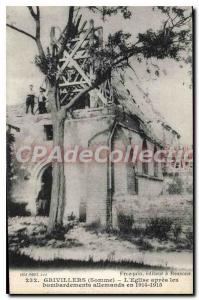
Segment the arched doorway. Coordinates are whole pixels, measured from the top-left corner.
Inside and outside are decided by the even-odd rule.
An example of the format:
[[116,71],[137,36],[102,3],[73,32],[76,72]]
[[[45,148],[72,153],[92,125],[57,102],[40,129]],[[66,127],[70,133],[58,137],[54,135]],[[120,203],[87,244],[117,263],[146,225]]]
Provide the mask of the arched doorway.
[[36,201],[36,214],[40,216],[49,216],[50,204],[51,197],[52,181],[52,165],[50,165],[45,168],[41,176],[41,188],[39,192],[38,193]]

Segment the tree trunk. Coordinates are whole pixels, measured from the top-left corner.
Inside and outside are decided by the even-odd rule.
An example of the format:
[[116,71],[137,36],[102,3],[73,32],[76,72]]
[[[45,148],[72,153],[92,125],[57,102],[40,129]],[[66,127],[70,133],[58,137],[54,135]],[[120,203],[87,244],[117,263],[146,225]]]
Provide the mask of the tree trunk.
[[[48,233],[51,233],[57,226],[62,225],[63,221],[63,217],[65,201],[65,186],[64,165],[64,161],[62,157],[63,163],[57,162],[53,162],[52,165],[53,169],[52,174],[52,186],[51,199],[49,219],[48,226]],[[53,83],[49,82],[48,95],[48,99],[51,109],[51,114],[53,129],[53,147],[59,146],[63,150],[64,150],[64,132],[65,114],[65,110],[61,111],[60,105],[57,96],[57,90],[56,85],[53,85]],[[93,89],[93,86],[84,91],[74,98],[72,105],[80,99],[82,95],[89,92],[89,90]],[[66,105],[64,109],[69,109],[71,106]],[[64,152],[62,150],[62,156]]]
[[[52,183],[51,200],[49,217],[48,226],[48,233],[50,233],[54,230],[57,225],[62,225],[63,219],[64,206],[65,198],[65,186],[64,167],[64,163],[62,163],[55,161],[52,164]],[[64,119],[59,120],[56,105],[56,87],[51,85],[48,92],[48,97],[51,107],[51,111],[53,130],[53,147],[58,146],[63,150],[64,142]]]

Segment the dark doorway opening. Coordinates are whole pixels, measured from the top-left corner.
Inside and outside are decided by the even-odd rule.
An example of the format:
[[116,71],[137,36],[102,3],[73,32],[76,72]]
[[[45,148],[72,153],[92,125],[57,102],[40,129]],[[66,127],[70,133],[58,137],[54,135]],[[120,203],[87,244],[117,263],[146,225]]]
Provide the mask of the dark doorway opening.
[[44,125],[44,129],[47,142],[48,141],[53,140],[53,126],[51,125]]
[[82,202],[80,203],[79,212],[79,221],[82,222],[86,222],[86,203]]
[[41,178],[41,188],[38,194],[36,201],[37,211],[37,215],[42,216],[49,216],[50,206],[51,195],[52,183],[52,167],[50,164],[44,171]]

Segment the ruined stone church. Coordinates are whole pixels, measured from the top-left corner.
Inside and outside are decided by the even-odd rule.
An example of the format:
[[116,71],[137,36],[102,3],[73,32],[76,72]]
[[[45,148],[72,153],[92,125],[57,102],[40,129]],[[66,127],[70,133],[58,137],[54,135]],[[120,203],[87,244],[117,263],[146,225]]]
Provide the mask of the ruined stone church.
[[[83,148],[94,148],[100,145],[106,145],[111,151],[115,146],[120,147],[131,145],[138,145],[140,151],[150,149],[154,153],[168,145],[177,145],[180,135],[155,111],[149,96],[145,92],[136,76],[129,78],[128,69],[125,73],[115,74],[97,89],[92,91],[74,106],[65,121],[64,145],[66,148],[78,145]],[[104,164],[93,161],[86,163],[64,163],[65,173],[65,198],[64,219],[68,220],[69,216],[73,215],[82,222],[91,223],[98,223],[106,227],[108,221],[114,225],[115,219],[115,208],[118,202],[123,201],[123,205],[133,205],[135,199],[142,201],[142,196],[159,196],[163,191],[164,174],[161,163],[152,162],[147,164],[139,161],[122,163],[113,163],[108,160]],[[91,84],[96,62],[91,63],[87,49],[91,40],[91,30],[88,29],[66,47],[63,57],[60,61],[60,69],[64,75],[60,78],[59,90],[62,106],[83,89]],[[40,191],[44,189],[48,208],[43,214],[48,215],[51,195],[52,175],[52,165],[41,159],[36,162],[17,163],[17,173],[14,180],[13,193],[16,202],[27,202],[27,210],[33,215],[38,215],[37,199]],[[48,113],[31,115],[25,113],[25,103],[17,106],[10,106],[7,110],[7,126],[13,133],[15,137],[15,148],[18,149],[22,145],[44,145],[48,148],[52,148],[53,132],[50,111],[47,106]],[[92,40],[102,41],[102,28],[94,28],[92,32]],[[57,42],[52,40],[53,47],[59,47]]]

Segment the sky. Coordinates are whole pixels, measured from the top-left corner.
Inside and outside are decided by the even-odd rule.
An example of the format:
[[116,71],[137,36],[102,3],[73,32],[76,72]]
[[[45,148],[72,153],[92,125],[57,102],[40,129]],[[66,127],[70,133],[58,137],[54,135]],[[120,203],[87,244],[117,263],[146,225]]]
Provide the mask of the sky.
[[[145,71],[147,67],[146,63],[139,64],[133,59],[131,63],[144,89],[149,95],[153,102],[154,107],[163,115],[170,125],[174,127],[181,135],[182,143],[192,144],[192,91],[189,86],[191,81],[189,71],[190,66],[167,59],[163,61],[158,61],[160,68],[160,77],[148,75]],[[38,86],[42,85],[44,78],[34,63],[34,58],[37,53],[37,49],[34,41],[26,36],[11,29],[7,28],[7,59],[6,63],[7,73],[7,105],[25,103],[25,100],[29,84],[33,83],[36,92],[40,91]],[[136,40],[137,34],[145,31],[150,28],[155,29],[160,27],[163,21],[161,13],[152,10],[151,7],[131,7],[132,12],[132,16],[130,20],[124,20],[119,16],[115,16],[107,19],[105,23],[98,17],[84,8],[82,8],[83,18],[86,20],[94,19],[96,26],[103,25],[104,40],[109,34],[122,29],[125,32],[131,32],[132,39]],[[41,6],[41,34],[42,42],[45,49],[49,44],[49,36],[51,26],[64,27],[67,20],[68,12],[68,7],[55,7]],[[22,6],[15,7],[7,7],[7,22],[27,31],[34,35],[34,23],[30,16],[27,8]],[[156,64],[155,59],[152,63]]]

